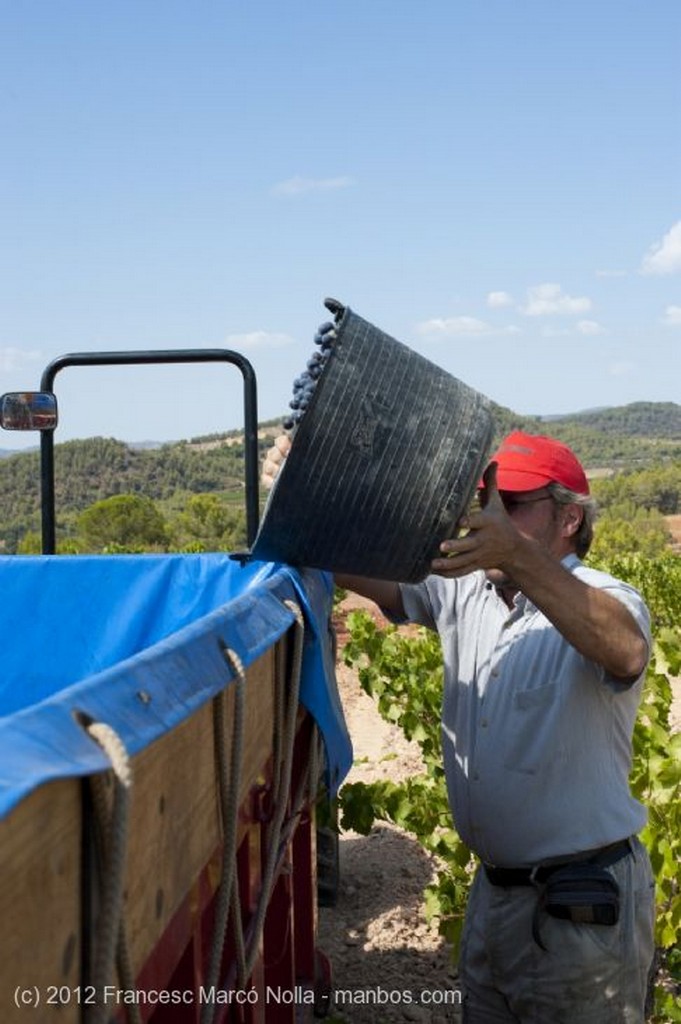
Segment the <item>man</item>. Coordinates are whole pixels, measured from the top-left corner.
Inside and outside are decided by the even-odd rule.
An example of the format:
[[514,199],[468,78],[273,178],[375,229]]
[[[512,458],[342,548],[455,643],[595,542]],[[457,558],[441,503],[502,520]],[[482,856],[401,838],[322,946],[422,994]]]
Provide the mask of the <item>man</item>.
[[[492,459],[479,488],[480,509],[462,518],[463,536],[444,541],[427,580],[410,585],[338,575],[338,583],[376,601],[394,620],[417,622],[440,633],[445,666],[442,730],[444,763],[455,828],[481,861],[469,898],[459,966],[465,996],[464,1020],[471,1024],[516,1024],[641,1022],[653,949],[654,893],[650,861],[636,834],[645,824],[645,810],[629,793],[631,740],[650,644],[648,613],[639,594],[627,585],[581,564],[592,538],[594,508],[584,470],[571,450],[555,440],[518,431],[508,436]],[[280,438],[264,464],[264,481],[271,482],[288,447]]]

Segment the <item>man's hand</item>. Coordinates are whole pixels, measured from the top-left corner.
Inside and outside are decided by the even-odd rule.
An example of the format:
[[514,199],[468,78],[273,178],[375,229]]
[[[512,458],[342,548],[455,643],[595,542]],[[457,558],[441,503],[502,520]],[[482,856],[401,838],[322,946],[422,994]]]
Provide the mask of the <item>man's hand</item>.
[[272,488],[285,458],[291,447],[291,439],[285,434],[276,437],[274,446],[268,450],[263,464],[261,476],[261,481],[264,487],[268,490]]
[[441,542],[440,549],[445,557],[436,559],[431,563],[432,572],[446,577],[457,578],[479,569],[497,569],[506,571],[510,568],[521,537],[505,508],[498,490],[496,479],[497,465],[494,461],[487,468],[484,475],[486,501],[484,509],[462,517],[458,525],[469,532],[457,539],[449,539]]

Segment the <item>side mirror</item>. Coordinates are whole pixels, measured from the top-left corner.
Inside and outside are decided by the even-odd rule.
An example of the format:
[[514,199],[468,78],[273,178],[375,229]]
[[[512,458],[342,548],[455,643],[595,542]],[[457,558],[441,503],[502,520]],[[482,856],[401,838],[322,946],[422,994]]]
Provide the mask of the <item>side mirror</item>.
[[8,430],[38,430],[43,431],[55,429],[58,422],[57,397],[51,392],[12,392],[0,395],[0,426]]

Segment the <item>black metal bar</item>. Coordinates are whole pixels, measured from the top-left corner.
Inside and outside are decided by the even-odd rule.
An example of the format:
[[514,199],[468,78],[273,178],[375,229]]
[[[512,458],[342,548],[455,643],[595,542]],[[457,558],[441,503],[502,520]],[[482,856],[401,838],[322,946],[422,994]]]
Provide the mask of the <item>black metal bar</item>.
[[[51,362],[43,371],[40,387],[42,391],[54,392],[54,381],[58,372],[70,366],[137,365],[215,362],[224,362],[237,366],[243,377],[246,522],[248,546],[252,545],[258,529],[259,507],[257,413],[257,387],[255,373],[250,362],[238,352],[220,349],[177,349],[173,350],[150,350],[106,352],[72,353],[61,356]],[[41,489],[43,554],[53,554],[56,548],[54,467],[54,431],[43,431],[41,435]]]
[[41,510],[42,532],[42,554],[54,554],[56,550],[54,475],[54,447],[53,430],[40,432],[41,472]]
[[[231,350],[211,349],[184,350],[132,351],[66,354],[52,361],[42,373],[40,390],[54,393],[54,383],[57,373],[70,366],[137,365],[212,362],[224,362],[237,366],[243,377],[245,480],[246,512],[248,545],[252,545],[258,529],[259,509],[258,482],[257,385],[253,367],[245,357]],[[81,978],[86,982],[90,979],[92,900],[91,880],[93,867],[92,830],[92,815],[87,780],[83,780],[81,788],[83,876],[81,914],[82,935],[81,958]],[[41,489],[42,549],[44,554],[55,554],[56,548],[54,457],[54,430],[41,431]]]

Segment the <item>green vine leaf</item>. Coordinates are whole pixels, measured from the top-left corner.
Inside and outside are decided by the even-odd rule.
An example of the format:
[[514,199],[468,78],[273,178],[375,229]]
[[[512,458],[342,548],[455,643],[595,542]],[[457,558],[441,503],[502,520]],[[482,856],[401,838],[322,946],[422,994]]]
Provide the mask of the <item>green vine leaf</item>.
[[[445,785],[440,737],[440,713],[442,694],[442,657],[438,636],[423,630],[401,632],[394,626],[379,628],[369,614],[359,611],[347,616],[350,636],[343,653],[344,661],[357,670],[361,686],[377,703],[380,714],[418,744],[424,764],[424,773],[401,782],[352,783],[341,788],[342,826],[367,835],[376,820],[394,822],[414,836],[444,867],[424,893],[427,920],[437,921],[439,931],[451,944],[455,958],[458,952],[466,900],[477,862],[453,830]],[[672,689],[670,677],[681,673],[681,560],[666,553],[658,559],[619,555],[601,566],[641,591],[651,611],[654,628],[654,646],[634,735],[630,787],[633,795],[647,806],[650,818],[641,836],[649,852],[656,878],[657,904],[656,941],[669,972],[678,979],[681,957],[674,956],[681,938],[681,884],[677,867],[681,860],[681,734],[670,735]],[[670,993],[658,986],[652,1023],[660,1024],[679,1019],[670,1015]]]

